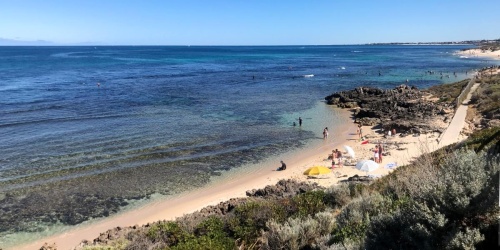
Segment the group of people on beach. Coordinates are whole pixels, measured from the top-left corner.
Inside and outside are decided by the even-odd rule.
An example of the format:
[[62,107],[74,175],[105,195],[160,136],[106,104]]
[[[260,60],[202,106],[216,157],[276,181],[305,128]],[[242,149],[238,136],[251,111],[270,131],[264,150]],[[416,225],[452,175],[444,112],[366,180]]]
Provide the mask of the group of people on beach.
[[337,160],[337,164],[339,168],[343,167],[342,160],[343,162],[342,152],[337,149],[333,150],[332,151],[332,157],[331,155],[332,163],[332,169],[335,168],[336,162]]

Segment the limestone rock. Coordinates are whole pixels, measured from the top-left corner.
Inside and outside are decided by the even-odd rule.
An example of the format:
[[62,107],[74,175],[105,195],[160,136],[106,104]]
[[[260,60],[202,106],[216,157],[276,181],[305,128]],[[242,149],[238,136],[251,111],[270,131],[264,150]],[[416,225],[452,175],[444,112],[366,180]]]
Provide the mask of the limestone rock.
[[374,126],[380,123],[385,130],[394,128],[398,131],[404,132],[417,131],[424,133],[438,130],[438,128],[428,123],[429,119],[439,115],[444,116],[448,115],[443,105],[422,98],[426,94],[415,87],[405,85],[401,85],[391,90],[385,90],[377,88],[367,87],[358,87],[353,90],[337,92],[325,98],[328,104],[336,105],[340,107],[350,107],[359,106],[359,110],[354,113],[354,117],[357,122],[365,126]]

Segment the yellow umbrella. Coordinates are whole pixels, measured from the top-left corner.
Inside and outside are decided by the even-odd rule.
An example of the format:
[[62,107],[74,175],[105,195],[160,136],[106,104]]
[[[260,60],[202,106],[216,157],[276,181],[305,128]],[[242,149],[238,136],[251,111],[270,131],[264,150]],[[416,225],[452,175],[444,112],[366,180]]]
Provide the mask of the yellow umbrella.
[[306,170],[306,171],[302,174],[310,176],[315,175],[326,174],[331,172],[332,171],[328,168],[323,166],[314,166]]

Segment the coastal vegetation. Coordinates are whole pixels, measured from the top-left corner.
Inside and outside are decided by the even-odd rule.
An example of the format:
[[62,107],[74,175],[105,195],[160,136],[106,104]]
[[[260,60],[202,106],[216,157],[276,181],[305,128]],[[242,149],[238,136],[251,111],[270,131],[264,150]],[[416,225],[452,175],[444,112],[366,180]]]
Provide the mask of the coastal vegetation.
[[481,84],[472,96],[471,100],[471,104],[473,104],[476,112],[487,119],[500,118],[500,75],[496,74],[494,76],[491,72],[496,68],[492,68],[483,70],[484,77],[481,78]]
[[466,86],[470,79],[466,79],[458,82],[446,84],[437,85],[429,87],[426,91],[434,96],[439,98],[438,102],[442,102],[448,104],[448,105],[452,105],[456,102],[453,101],[459,96],[461,92]]

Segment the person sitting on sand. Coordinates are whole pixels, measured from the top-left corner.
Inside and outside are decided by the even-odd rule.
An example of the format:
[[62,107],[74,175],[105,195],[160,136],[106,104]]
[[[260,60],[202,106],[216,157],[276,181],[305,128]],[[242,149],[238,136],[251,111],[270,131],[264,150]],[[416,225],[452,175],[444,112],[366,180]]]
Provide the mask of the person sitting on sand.
[[277,171],[281,171],[286,170],[286,164],[282,161],[280,161],[282,165],[280,165],[282,166],[278,168]]

